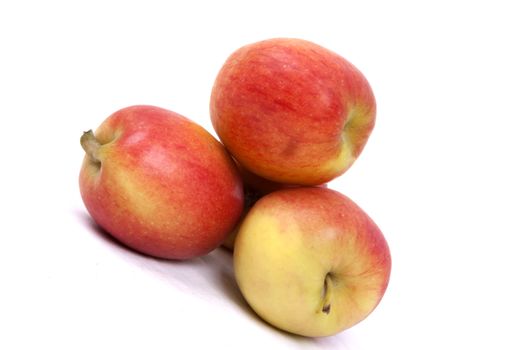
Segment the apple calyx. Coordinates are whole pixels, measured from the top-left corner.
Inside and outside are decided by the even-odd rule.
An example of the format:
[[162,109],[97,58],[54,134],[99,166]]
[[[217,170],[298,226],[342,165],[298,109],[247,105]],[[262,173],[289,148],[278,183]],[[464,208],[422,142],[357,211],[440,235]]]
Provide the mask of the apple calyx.
[[320,311],[328,315],[330,313],[331,307],[332,292],[333,286],[333,278],[331,273],[329,272],[325,276],[322,294],[322,301]]
[[97,164],[101,164],[101,161],[98,156],[98,152],[101,144],[96,138],[92,130],[84,132],[80,139],[80,143],[83,149],[93,162]]

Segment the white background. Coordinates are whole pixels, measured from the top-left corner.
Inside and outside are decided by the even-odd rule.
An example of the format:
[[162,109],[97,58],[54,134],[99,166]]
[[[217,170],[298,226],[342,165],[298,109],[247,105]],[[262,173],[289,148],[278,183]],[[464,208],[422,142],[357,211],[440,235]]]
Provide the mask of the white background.
[[[516,1],[389,1],[265,2],[200,1],[146,1],[1,1],[0,6],[0,214],[0,349],[295,349],[473,349],[477,348],[524,349],[525,307],[524,223],[525,13]],[[137,255],[109,239],[92,225],[79,196],[77,179],[83,154],[78,140],[83,130],[96,127],[116,109],[135,104],[151,104],[174,110],[196,121],[213,133],[208,114],[209,94],[216,74],[228,55],[243,44],[278,36],[297,37],[314,41],[346,57],[365,73],[375,92],[378,105],[377,125],[361,157],[349,171],[329,185],[354,199],[381,227],[391,247],[393,266],[390,286],[380,306],[362,323],[336,336],[322,339],[299,338],[277,330],[259,319],[244,302],[234,283],[230,255],[224,249],[187,262],[168,262]]]

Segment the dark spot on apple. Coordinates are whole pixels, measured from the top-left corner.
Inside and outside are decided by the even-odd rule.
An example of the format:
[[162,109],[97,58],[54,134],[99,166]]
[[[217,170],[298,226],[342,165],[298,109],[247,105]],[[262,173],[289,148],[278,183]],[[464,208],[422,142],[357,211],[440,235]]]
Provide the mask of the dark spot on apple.
[[290,137],[285,147],[282,151],[281,154],[286,157],[291,158],[294,156],[298,148],[299,144],[299,142],[294,139],[295,138]]
[[328,314],[330,313],[331,304],[327,304],[329,305],[324,305],[322,309],[322,312]]

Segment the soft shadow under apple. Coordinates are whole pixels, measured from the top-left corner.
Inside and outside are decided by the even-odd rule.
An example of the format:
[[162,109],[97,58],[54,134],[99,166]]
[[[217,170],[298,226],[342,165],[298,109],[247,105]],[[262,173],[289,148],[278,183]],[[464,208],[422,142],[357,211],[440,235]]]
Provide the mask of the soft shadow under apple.
[[[187,290],[196,296],[208,299],[210,295],[210,288],[207,284],[211,282],[215,291],[211,294],[223,301],[228,300],[233,305],[241,309],[246,316],[258,325],[274,332],[280,336],[291,341],[306,345],[336,346],[341,344],[337,336],[325,338],[309,338],[289,333],[272,326],[257,315],[245,300],[240,291],[235,280],[233,268],[233,259],[231,251],[221,247],[204,256],[183,261],[162,259],[145,255],[126,246],[114,238],[102,228],[84,211],[77,209],[73,213],[83,225],[99,239],[116,249],[129,262],[154,273],[178,288]],[[186,277],[191,276],[195,277],[195,273],[201,275],[196,278],[192,279]]]

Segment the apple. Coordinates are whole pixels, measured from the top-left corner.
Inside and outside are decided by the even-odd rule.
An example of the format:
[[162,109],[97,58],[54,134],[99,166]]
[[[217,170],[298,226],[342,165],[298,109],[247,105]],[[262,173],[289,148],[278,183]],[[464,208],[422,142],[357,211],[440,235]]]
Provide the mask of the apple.
[[132,106],[120,110],[108,117],[95,132],[85,132],[80,142],[86,153],[79,176],[80,192],[86,208],[96,223],[122,243],[144,254],[167,259],[187,259],[206,254],[220,245],[237,222],[243,210],[243,195],[241,178],[233,161],[223,146],[210,134],[194,122],[174,112],[154,106]]
[[277,182],[304,185],[315,185],[325,183],[342,174],[350,167],[362,151],[375,124],[376,104],[372,90],[364,75],[353,65],[341,56],[312,42],[290,38],[278,38],[257,42],[240,48],[228,58],[218,73],[211,93],[210,106],[211,121],[217,134],[230,153],[248,170],[264,178]]
[[235,278],[242,293],[248,303],[258,315],[272,325],[289,332],[305,336],[316,337],[332,335],[349,328],[367,317],[376,307],[382,298],[388,285],[391,268],[391,258],[388,245],[379,228],[365,212],[349,198],[338,192],[326,188],[305,187],[274,191],[255,203],[242,222],[235,244],[233,255]]

